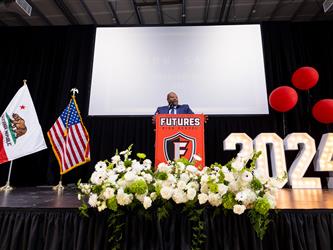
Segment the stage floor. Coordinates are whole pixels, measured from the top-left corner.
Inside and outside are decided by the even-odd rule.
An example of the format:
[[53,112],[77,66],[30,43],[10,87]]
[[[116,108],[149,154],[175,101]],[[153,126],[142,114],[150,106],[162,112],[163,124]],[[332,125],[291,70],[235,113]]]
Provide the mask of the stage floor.
[[[0,192],[0,207],[5,208],[5,207],[20,208],[76,208],[80,206],[80,203],[77,198],[77,192],[75,187],[65,187],[65,190],[61,194],[52,190],[52,187],[48,186],[44,186],[41,187],[16,188],[9,192]],[[276,197],[277,209],[333,209],[333,189],[282,189],[277,192]]]

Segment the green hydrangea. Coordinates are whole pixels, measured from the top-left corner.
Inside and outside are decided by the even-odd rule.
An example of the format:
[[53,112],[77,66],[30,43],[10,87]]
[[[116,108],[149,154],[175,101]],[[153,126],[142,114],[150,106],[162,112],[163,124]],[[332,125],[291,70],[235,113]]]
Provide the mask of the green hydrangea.
[[217,193],[218,191],[218,187],[217,183],[208,183],[209,190],[214,193]]
[[117,211],[118,205],[117,206],[116,196],[113,197],[107,200],[106,204],[108,208],[114,211]]
[[251,182],[251,188],[256,191],[259,190],[260,190],[262,189],[262,185],[260,181],[256,178],[255,179],[255,176]]
[[266,215],[268,212],[270,208],[270,205],[267,199],[268,198],[258,198],[254,206],[255,211],[262,215]]
[[233,209],[233,206],[237,203],[235,199],[235,194],[231,193],[232,192],[227,192],[222,198],[222,203],[224,207],[224,208],[229,209]]
[[148,186],[144,180],[138,180],[133,182],[128,186],[128,187],[131,193],[140,194],[138,195],[146,194],[144,193],[148,190]]
[[156,179],[161,180],[167,180],[168,176],[167,173],[163,172],[158,172],[155,176]]

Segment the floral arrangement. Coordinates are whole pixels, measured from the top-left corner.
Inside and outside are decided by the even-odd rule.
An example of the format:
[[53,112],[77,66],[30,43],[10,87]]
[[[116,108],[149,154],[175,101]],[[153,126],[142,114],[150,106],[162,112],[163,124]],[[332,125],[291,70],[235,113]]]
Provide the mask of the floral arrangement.
[[80,210],[82,214],[87,216],[88,204],[99,211],[107,209],[111,210],[109,221],[113,231],[110,239],[115,249],[120,248],[124,223],[120,220],[126,213],[126,209],[145,211],[156,209],[159,220],[165,218],[174,206],[183,206],[183,210],[189,217],[192,227],[192,249],[199,249],[205,238],[204,232],[203,210],[209,206],[217,209],[230,210],[239,215],[247,210],[251,222],[258,236],[262,239],[269,224],[269,210],[275,208],[275,200],[274,193],[276,189],[276,179],[265,176],[262,172],[255,168],[256,159],[260,156],[260,152],[255,152],[251,156],[241,155],[224,165],[216,163],[208,167],[198,168],[193,165],[201,160],[199,156],[194,157],[194,163],[183,158],[173,162],[160,163],[154,172],[151,161],[142,153],[137,154],[138,160],[130,158],[132,151],[132,144],[128,149],[116,154],[111,158],[111,162],[107,160],[98,162],[89,182],[85,184],[79,181],[78,185],[79,191],[78,198],[82,203]]

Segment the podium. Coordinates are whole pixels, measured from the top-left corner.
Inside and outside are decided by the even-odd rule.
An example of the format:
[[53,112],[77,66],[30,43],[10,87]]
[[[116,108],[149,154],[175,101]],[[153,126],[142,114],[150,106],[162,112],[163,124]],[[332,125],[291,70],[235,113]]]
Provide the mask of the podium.
[[156,128],[155,151],[155,166],[162,162],[172,161],[184,157],[190,161],[194,160],[193,156],[195,154],[201,157],[203,161],[196,162],[195,166],[205,166],[204,137],[204,121],[205,119],[203,114],[156,114]]

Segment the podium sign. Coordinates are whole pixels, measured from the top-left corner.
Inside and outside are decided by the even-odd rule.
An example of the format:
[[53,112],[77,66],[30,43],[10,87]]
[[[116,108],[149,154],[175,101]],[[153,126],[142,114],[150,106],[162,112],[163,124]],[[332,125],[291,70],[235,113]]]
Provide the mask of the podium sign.
[[155,153],[155,166],[162,162],[172,161],[183,157],[192,162],[194,154],[195,154],[201,157],[202,161],[196,163],[196,166],[205,166],[204,141],[204,114],[181,114],[177,115],[173,114],[156,114],[156,130]]

